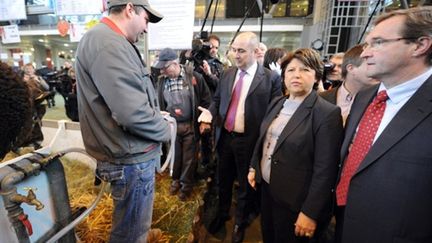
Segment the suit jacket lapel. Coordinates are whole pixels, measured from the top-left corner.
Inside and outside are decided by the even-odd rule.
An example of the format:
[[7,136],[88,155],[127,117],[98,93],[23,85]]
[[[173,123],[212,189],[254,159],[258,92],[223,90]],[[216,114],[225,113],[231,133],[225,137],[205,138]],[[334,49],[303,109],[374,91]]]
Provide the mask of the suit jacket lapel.
[[[283,130],[279,137],[277,142],[273,153],[275,153],[285,139],[294,131],[296,127],[298,127],[305,118],[309,115],[314,104],[317,98],[317,95],[315,91],[312,91],[305,99],[300,105],[295,112]],[[279,109],[278,113],[281,110]]]
[[258,141],[264,142],[265,137],[268,129],[271,124],[275,118],[279,113],[282,108],[284,103],[286,99],[284,98],[283,98],[278,101],[265,117],[263,121],[262,122],[260,134]]
[[399,111],[384,130],[373,145],[363,161],[360,165],[356,173],[358,173],[374,162],[411,131],[423,120],[432,113],[432,78],[431,76]]
[[227,98],[231,99],[232,91],[233,91],[233,87],[235,82],[236,76],[238,69],[236,68],[227,76],[228,80],[228,82],[227,89],[228,87],[227,94],[230,96]]
[[264,71],[263,66],[258,64],[257,70],[254,77],[253,76],[252,82],[248,91],[248,93],[246,97],[249,97],[249,93],[250,95],[258,86],[262,81],[268,81],[263,79],[264,75]]

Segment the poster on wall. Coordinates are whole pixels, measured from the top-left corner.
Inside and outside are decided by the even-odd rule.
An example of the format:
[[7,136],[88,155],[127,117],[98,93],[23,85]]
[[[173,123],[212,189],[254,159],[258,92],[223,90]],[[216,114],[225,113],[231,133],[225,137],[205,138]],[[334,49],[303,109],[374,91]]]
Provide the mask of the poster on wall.
[[27,19],[26,10],[25,0],[0,0],[0,21],[18,20],[23,19]]
[[71,22],[69,31],[70,41],[73,42],[79,42],[85,33],[87,29],[85,23],[72,23]]
[[195,0],[183,0],[179,1],[165,0],[150,0],[150,5],[159,12],[164,15],[164,18],[159,22],[155,24],[149,23],[148,48],[150,50],[159,50],[168,47],[175,49],[190,49],[193,36],[193,31],[195,12]]
[[4,44],[16,43],[20,43],[21,41],[19,32],[18,27],[17,25],[8,25],[6,26],[2,26],[1,37],[3,45]]
[[86,0],[55,0],[55,5],[54,7],[56,15],[62,16],[73,15],[88,15],[101,14],[103,10],[104,7],[103,0],[90,0],[92,1]]

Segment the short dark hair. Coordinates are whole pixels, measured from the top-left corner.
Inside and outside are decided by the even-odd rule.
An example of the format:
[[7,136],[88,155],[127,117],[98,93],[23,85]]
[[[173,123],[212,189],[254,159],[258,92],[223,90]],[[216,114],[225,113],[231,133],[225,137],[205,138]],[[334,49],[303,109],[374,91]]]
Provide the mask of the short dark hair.
[[356,45],[347,51],[343,57],[342,68],[341,66],[342,72],[342,78],[345,79],[347,75],[347,65],[351,64],[357,67],[358,67],[363,63],[364,59],[360,57],[360,56],[363,51],[363,45]]
[[263,66],[269,69],[270,69],[270,64],[274,62],[275,62],[281,58],[283,58],[288,51],[286,49],[282,48],[269,48],[266,52],[264,56],[264,59]]
[[220,39],[217,35],[213,34],[211,34],[210,36],[209,34],[208,40],[214,39],[215,40],[220,44]]
[[[375,22],[375,25],[377,25],[383,21],[396,16],[401,16],[405,17],[404,25],[401,29],[402,33],[398,33],[403,37],[418,37],[427,36],[432,37],[432,6],[424,6],[420,7],[405,9],[398,10],[386,13],[378,17]],[[427,52],[426,62],[428,65],[432,65],[432,45]],[[417,39],[412,39],[407,41],[415,42]]]
[[284,74],[286,69],[288,65],[293,59],[297,59],[301,62],[306,66],[313,69],[315,72],[315,77],[317,81],[321,80],[323,77],[323,63],[321,60],[319,53],[314,50],[310,48],[301,48],[291,52],[290,52],[284,56],[281,63],[282,75],[282,79],[284,79]]
[[26,84],[10,66],[0,61],[0,95],[0,105],[2,113],[0,117],[0,158],[3,158],[10,149],[14,147],[18,140],[18,138],[28,132],[31,128],[32,120],[31,115],[32,107],[30,99],[30,93]]

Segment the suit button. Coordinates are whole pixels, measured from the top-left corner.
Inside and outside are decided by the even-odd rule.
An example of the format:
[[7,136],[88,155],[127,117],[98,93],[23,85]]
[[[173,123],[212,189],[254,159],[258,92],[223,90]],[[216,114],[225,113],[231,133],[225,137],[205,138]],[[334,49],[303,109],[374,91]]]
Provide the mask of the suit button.
[[273,161],[273,162],[276,166],[278,163],[278,161]]
[[342,164],[338,164],[338,167],[341,168],[342,166]]

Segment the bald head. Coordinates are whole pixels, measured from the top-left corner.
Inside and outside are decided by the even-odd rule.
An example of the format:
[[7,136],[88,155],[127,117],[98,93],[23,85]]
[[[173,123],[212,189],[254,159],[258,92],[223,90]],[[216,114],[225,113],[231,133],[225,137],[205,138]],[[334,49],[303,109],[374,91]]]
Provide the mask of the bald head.
[[258,51],[259,42],[257,37],[255,33],[249,32],[243,32],[238,35],[234,41],[231,46],[231,51],[235,61],[236,66],[240,69],[245,70],[247,69],[255,63],[256,63],[256,54]]

